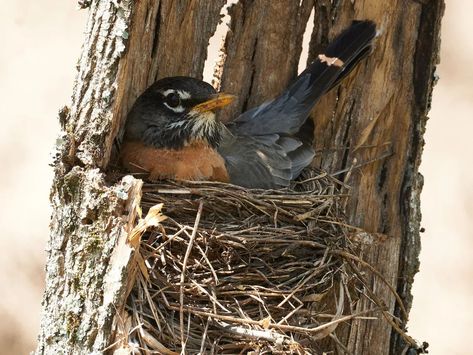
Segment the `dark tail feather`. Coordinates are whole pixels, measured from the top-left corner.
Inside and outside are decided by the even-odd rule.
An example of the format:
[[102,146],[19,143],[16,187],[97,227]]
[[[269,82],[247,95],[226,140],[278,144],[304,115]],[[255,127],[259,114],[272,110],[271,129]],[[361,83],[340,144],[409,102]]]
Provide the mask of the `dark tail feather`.
[[359,55],[350,62],[338,76],[327,92],[339,85],[342,80],[355,68],[358,63],[370,53],[372,48],[371,45],[366,47],[363,51],[361,51]]
[[[353,21],[352,25],[345,32],[355,27],[359,33],[358,38],[353,38],[352,47],[355,51],[351,58],[345,59],[346,61],[345,66],[332,85],[327,91],[328,91],[337,86],[357,65],[360,61],[370,54],[372,47],[372,41],[376,34],[376,26],[374,22],[370,21]],[[337,48],[335,47],[344,44],[337,41],[335,41],[327,49],[327,53],[336,52],[340,52],[344,50],[343,48]],[[347,42],[351,40],[346,37]],[[341,38],[344,34],[343,32],[340,36]],[[358,42],[358,48],[356,46]]]
[[335,38],[324,52],[319,55],[317,59],[302,72],[283,94],[275,99],[250,110],[238,117],[232,130],[242,134],[250,134],[254,135],[280,133],[295,134],[299,130],[317,101],[328,91],[335,86],[354,69],[359,62],[370,52],[372,41],[376,34],[376,24],[371,21],[354,21],[351,25]]
[[298,132],[294,134],[294,137],[298,138],[301,142],[307,145],[312,146],[314,139],[314,131],[315,127],[314,122],[313,120],[309,118],[302,124]]
[[[362,59],[370,53],[372,41],[376,34],[376,25],[371,21],[353,21],[351,25],[347,28],[332,41],[327,48],[324,53],[319,54],[318,58],[303,71],[289,89],[296,97],[300,95],[302,99],[313,106],[320,98],[324,94],[336,85],[351,72]],[[307,75],[309,78],[309,88],[300,89],[299,81],[304,82]]]

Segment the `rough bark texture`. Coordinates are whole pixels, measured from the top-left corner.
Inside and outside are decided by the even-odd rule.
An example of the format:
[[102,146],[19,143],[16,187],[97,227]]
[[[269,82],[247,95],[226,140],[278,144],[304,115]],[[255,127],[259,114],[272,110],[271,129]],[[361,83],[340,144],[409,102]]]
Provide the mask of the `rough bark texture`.
[[64,353],[73,354],[102,351],[110,343],[117,305],[123,303],[123,283],[124,271],[128,264],[126,258],[111,264],[112,255],[120,250],[117,246],[117,241],[126,239],[127,230],[134,222],[136,207],[139,202],[141,182],[129,177],[114,186],[108,186],[100,169],[107,164],[105,141],[109,140],[113,117],[111,109],[114,103],[119,60],[125,49],[126,30],[130,15],[130,5],[127,1],[120,4],[105,1],[95,3],[91,9],[72,99],[72,106],[61,111],[59,117],[62,129],[58,141],[54,167],[55,175],[51,196],[53,211],[50,240],[47,248],[48,252],[46,286],[43,302],[43,313],[37,353],[58,354]]
[[[321,52],[320,47],[356,18],[376,20],[381,31],[373,54],[337,89],[328,94],[319,104],[314,113],[317,156],[314,164],[332,172],[347,169],[341,176],[351,187],[352,197],[347,209],[351,222],[372,232],[387,234],[387,240],[364,250],[364,259],[373,264],[398,291],[409,309],[411,304],[411,285],[418,268],[421,176],[418,172],[438,50],[440,21],[443,11],[443,1],[393,0],[389,2],[370,0],[344,1],[287,1],[243,0],[229,10],[233,20],[224,46],[227,57],[223,67],[222,90],[239,94],[239,100],[228,114],[234,115],[278,94],[296,74],[306,22],[313,7],[315,13],[309,60]],[[156,79],[168,75],[202,75],[208,41],[217,26],[224,1],[167,0],[113,1],[98,0],[92,2],[71,108],[60,112],[62,130],[58,143],[51,200],[53,208],[47,266],[47,283],[43,303],[43,313],[37,353],[59,354],[99,353],[114,343],[117,329],[122,321],[118,315],[124,304],[127,272],[133,251],[126,245],[126,236],[135,221],[140,197],[141,182],[129,177],[112,186],[106,183],[103,172],[110,160],[114,141],[135,98]],[[399,354],[405,345],[384,320],[370,321],[356,321],[345,327],[339,338],[353,354]],[[379,298],[387,300],[385,309],[401,317],[390,292],[378,279],[368,279]],[[327,350],[337,348],[333,343],[326,343]],[[368,305],[359,302],[358,312]],[[348,168],[371,161],[357,169]],[[376,159],[390,153],[388,158]]]

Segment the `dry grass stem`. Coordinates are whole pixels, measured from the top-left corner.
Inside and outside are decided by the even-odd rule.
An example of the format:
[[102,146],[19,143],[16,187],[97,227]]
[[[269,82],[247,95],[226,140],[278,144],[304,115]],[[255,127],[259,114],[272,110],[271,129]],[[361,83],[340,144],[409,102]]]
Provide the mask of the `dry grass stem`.
[[[363,236],[362,240],[383,240],[350,225],[343,216],[347,197],[345,185],[326,173],[308,172],[288,190],[266,190],[248,189],[223,183],[203,182],[164,182],[143,185],[142,209],[148,214],[131,233],[129,242],[136,247],[140,266],[147,272],[136,273],[135,285],[129,297],[127,311],[131,316],[129,344],[139,344],[140,353],[233,354],[243,353],[312,354],[321,352],[328,341],[334,347],[346,352],[346,344],[340,343],[336,333],[345,331],[351,321],[370,322],[381,316],[408,339],[395,320],[387,311],[385,303],[366,282],[367,273],[387,284],[405,313],[400,297],[379,272],[360,257],[360,250],[370,243],[353,244],[354,236]],[[358,302],[372,302],[369,311],[356,312]]]

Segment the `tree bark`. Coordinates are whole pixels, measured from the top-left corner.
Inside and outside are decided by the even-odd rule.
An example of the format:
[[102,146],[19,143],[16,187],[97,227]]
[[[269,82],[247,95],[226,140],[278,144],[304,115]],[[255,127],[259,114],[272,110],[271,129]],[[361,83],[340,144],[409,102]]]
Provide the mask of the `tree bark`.
[[[223,91],[235,93],[240,99],[227,115],[235,115],[277,94],[295,77],[302,46],[302,38],[311,10],[315,9],[314,28],[309,49],[309,61],[321,52],[322,47],[354,19],[373,19],[381,30],[373,53],[342,85],[322,99],[313,113],[317,155],[314,165],[338,174],[351,188],[351,198],[347,210],[351,223],[369,231],[388,235],[385,241],[365,247],[363,257],[380,271],[397,290],[409,310],[412,301],[411,288],[414,274],[418,271],[421,176],[418,171],[423,147],[423,136],[438,57],[440,21],[443,13],[444,0],[332,1],[243,0],[229,9],[232,20],[225,44],[226,57],[221,84]],[[158,78],[170,75],[202,76],[208,42],[218,24],[224,0],[165,0],[115,1],[97,0],[92,2],[71,106],[60,111],[61,129],[54,166],[55,174],[51,196],[53,212],[48,250],[46,289],[43,301],[43,312],[37,353],[58,354],[99,353],[120,345],[122,338],[119,330],[123,321],[120,316],[124,305],[132,252],[125,240],[137,218],[142,182],[129,176],[112,185],[106,182],[104,173],[112,157],[114,139],[119,134],[130,106],[141,92]],[[383,319],[369,322],[355,320],[337,336],[353,354],[398,354],[405,348],[404,342]],[[395,305],[394,296],[377,278],[368,278],[378,298],[386,300],[386,310],[407,322]],[[369,305],[359,302],[356,311],[362,311]],[[327,350],[336,349],[336,344],[326,343]]]

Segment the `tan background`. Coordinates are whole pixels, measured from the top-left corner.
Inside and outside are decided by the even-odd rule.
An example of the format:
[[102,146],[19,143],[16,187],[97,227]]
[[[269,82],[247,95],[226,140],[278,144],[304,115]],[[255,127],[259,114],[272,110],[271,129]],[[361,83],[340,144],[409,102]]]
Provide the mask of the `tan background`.
[[[38,326],[43,277],[43,269],[50,211],[48,201],[51,171],[48,165],[57,130],[57,110],[69,100],[87,12],[75,10],[75,1],[31,0],[0,0],[0,123],[0,160],[2,169],[0,183],[0,354],[24,354],[33,349]],[[425,182],[423,196],[423,248],[421,256],[421,273],[417,275],[414,290],[414,306],[411,313],[410,332],[415,338],[430,342],[431,354],[471,354],[470,340],[473,333],[473,221],[473,152],[472,146],[473,116],[473,48],[471,19],[473,1],[447,0],[447,10],[443,25],[442,64],[439,68],[440,81],[435,90],[426,136],[426,145],[422,166]]]

